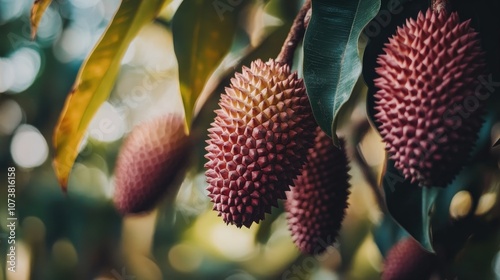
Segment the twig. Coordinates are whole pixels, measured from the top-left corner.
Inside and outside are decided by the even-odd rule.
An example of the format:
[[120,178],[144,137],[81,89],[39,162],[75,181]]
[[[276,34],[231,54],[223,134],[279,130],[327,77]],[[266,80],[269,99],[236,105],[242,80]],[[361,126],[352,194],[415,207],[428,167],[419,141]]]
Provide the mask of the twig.
[[432,10],[435,12],[439,13],[443,11],[448,14],[451,10],[450,0],[432,0]]
[[304,4],[298,13],[294,21],[280,52],[276,58],[276,62],[284,64],[291,66],[293,63],[293,59],[296,48],[303,38],[306,29],[305,25],[306,23],[304,19],[311,7],[311,0],[306,0]]
[[360,168],[364,177],[368,184],[371,188],[374,194],[377,203],[379,207],[382,212],[387,213],[387,209],[384,198],[379,188],[378,180],[375,175],[374,175],[361,150],[361,141],[368,131],[370,127],[368,120],[364,119],[354,126],[354,131],[355,135],[353,136],[354,148],[354,158],[356,162]]

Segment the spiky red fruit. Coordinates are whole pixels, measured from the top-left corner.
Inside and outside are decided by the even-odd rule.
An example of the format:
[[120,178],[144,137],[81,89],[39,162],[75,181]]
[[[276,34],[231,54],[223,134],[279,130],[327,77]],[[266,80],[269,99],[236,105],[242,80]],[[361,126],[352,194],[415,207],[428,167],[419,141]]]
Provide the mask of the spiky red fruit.
[[206,157],[209,161],[205,164],[209,195],[214,204],[214,208],[227,224],[250,227],[253,222],[257,223],[264,218],[265,212],[270,213],[272,206],[277,206],[278,199],[286,198],[285,192],[299,173],[305,161],[307,152],[313,143],[315,123],[303,81],[297,77],[297,73],[291,73],[289,67],[270,60],[265,63],[260,60],[253,61],[250,68],[244,67],[242,73],[237,73],[231,81],[231,85],[222,96],[219,104],[221,109],[215,111],[217,115],[210,130]]
[[382,280],[420,279],[419,280],[429,279],[431,275],[437,267],[437,256],[426,251],[412,238],[408,238],[398,242],[394,247],[389,250],[384,265],[382,276]]
[[179,175],[184,172],[184,165],[189,141],[184,128],[184,120],[180,115],[170,114],[152,120],[135,127],[124,142],[118,156],[115,171],[115,184],[114,203],[118,211],[123,214],[144,212],[152,209],[168,188]]
[[477,88],[486,72],[484,56],[477,33],[470,26],[470,21],[460,22],[457,13],[438,13],[428,10],[425,14],[420,13],[416,21],[411,18],[386,44],[385,53],[378,58],[379,67],[375,71],[381,76],[374,81],[379,90],[375,95],[377,113],[375,118],[389,154],[406,178],[423,186],[442,186],[447,184],[459,171],[469,156],[481,125],[484,102],[482,96],[478,96]]
[[303,168],[300,176],[294,182],[294,186],[287,195],[286,207],[289,228],[296,246],[304,253],[313,254],[320,254],[330,245],[334,243],[342,224],[348,204],[349,188],[348,161],[344,148],[344,141],[340,141],[340,149],[334,146],[331,138],[318,127],[314,145],[309,151],[307,158],[307,162]]

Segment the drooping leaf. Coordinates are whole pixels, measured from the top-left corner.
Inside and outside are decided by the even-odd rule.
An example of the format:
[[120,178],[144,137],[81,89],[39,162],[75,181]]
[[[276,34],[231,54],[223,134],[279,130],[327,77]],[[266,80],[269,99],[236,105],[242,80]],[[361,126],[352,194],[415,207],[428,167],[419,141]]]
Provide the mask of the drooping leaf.
[[53,164],[58,179],[63,189],[67,188],[68,177],[78,153],[78,147],[92,118],[103,102],[108,98],[119,70],[120,62],[130,43],[144,25],[152,21],[161,9],[170,0],[154,0],[150,1],[132,0],[123,0],[110,24],[98,43],[87,58],[81,67],[71,92],[67,98],[54,133],[54,144],[56,152]]
[[388,252],[396,243],[402,239],[407,237],[408,235],[407,231],[403,229],[400,225],[395,222],[393,218],[389,215],[384,215],[381,222],[374,228],[373,233],[374,240],[382,255],[385,257]]
[[339,1],[321,0],[312,0],[312,14],[304,41],[304,79],[316,120],[322,129],[336,141],[336,126],[338,114],[342,106],[350,97],[354,87],[361,73],[362,66],[358,49],[358,40],[363,29],[373,18],[377,13],[380,7],[380,0],[343,0]]
[[424,247],[427,251],[434,252],[432,241],[431,228],[431,210],[438,195],[441,189],[435,187],[429,188],[423,188],[418,186],[418,184],[412,184],[409,180],[405,180],[403,175],[395,168],[393,160],[387,160],[385,173],[382,182],[384,189],[387,207],[389,212],[396,222],[402,227]]
[[496,162],[489,162],[490,138],[490,132],[494,124],[496,112],[491,112],[484,117],[485,121],[479,132],[479,136],[471,155],[469,162],[451,183],[442,190],[435,202],[435,209],[431,221],[434,243],[446,250],[447,255],[451,258],[461,250],[471,235],[478,232],[485,230],[486,225],[476,216],[471,214],[458,220],[452,220],[449,213],[451,202],[456,194],[461,191],[465,191],[469,192],[473,200],[473,205],[477,205],[477,203],[484,190],[484,185],[488,180],[486,174],[489,169],[488,165],[496,166]]
[[184,0],[174,15],[172,22],[172,30],[174,42],[174,49],[178,62],[179,72],[180,88],[184,106],[187,126],[190,127],[194,108],[197,99],[204,87],[207,80],[219,64],[230,49],[236,29],[239,16],[244,7],[253,0],[231,1],[226,1],[218,0],[214,1],[196,0]]
[[34,39],[40,22],[45,11],[48,7],[52,1],[53,0],[35,0],[35,1],[32,6],[30,19],[31,23],[31,35],[32,39]]

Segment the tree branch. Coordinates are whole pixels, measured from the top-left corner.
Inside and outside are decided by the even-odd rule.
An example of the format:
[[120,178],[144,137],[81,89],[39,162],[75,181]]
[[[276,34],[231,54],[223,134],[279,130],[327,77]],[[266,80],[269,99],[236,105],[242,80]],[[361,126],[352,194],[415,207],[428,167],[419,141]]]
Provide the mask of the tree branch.
[[276,62],[287,65],[292,66],[294,54],[298,44],[300,43],[303,38],[306,29],[306,25],[305,18],[307,14],[311,7],[311,0],[306,0],[304,4],[298,13],[294,21],[280,52],[276,58]]
[[377,203],[379,207],[382,212],[387,213],[387,209],[384,198],[379,188],[378,180],[375,175],[374,175],[361,150],[361,146],[360,145],[363,138],[370,129],[370,125],[368,120],[364,119],[354,126],[354,134],[353,138],[354,148],[354,159],[360,168],[365,179],[372,190],[374,194]]

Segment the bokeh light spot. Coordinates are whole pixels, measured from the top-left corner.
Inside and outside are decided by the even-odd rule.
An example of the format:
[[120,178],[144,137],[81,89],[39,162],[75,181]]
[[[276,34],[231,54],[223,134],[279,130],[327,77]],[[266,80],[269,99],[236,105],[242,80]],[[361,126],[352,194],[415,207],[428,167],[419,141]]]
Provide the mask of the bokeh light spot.
[[237,260],[242,260],[248,258],[253,252],[255,248],[253,241],[253,236],[250,231],[246,230],[239,229],[234,226],[228,226],[222,223],[214,226],[211,230],[210,237],[215,247],[225,256],[230,259]]
[[52,256],[56,264],[63,267],[74,267],[78,262],[78,256],[75,248],[69,240],[65,239],[60,239],[53,244],[52,249]]
[[42,165],[47,160],[48,154],[48,146],[46,141],[42,134],[34,127],[30,125],[21,125],[16,131],[11,143],[11,154],[13,159],[18,166],[25,168],[33,168]]
[[108,102],[104,102],[96,114],[89,126],[89,136],[92,138],[102,142],[111,142],[115,141],[119,139],[124,136],[125,128],[124,117]]
[[170,249],[168,254],[168,258],[170,263],[173,268],[181,272],[187,272],[185,273],[196,271],[200,266],[202,262],[203,257],[199,250],[195,247],[191,245],[187,244],[177,244]]
[[67,63],[76,60],[81,60],[86,54],[90,47],[90,44],[92,40],[92,36],[88,30],[76,25],[71,25],[65,29],[58,43],[54,45],[53,53],[60,62]]
[[18,103],[13,100],[7,100],[0,104],[0,134],[5,135],[9,135],[13,133],[17,126],[21,123],[23,116],[23,112],[21,108]]
[[10,89],[14,82],[15,78],[13,67],[11,62],[10,59],[0,58],[0,92],[5,92]]
[[31,86],[35,80],[40,70],[41,66],[41,58],[39,52],[31,48],[22,48],[14,52],[11,56],[11,62],[15,79],[13,83],[10,88],[10,91],[17,93],[21,92],[25,90]]

